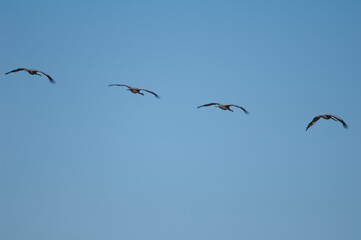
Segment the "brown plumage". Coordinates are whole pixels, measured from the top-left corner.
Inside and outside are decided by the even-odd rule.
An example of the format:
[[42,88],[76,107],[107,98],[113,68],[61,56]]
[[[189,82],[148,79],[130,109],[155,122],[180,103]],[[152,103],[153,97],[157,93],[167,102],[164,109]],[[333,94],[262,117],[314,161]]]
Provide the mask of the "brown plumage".
[[152,94],[157,98],[161,98],[157,94],[149,90],[145,89],[135,88],[128,85],[120,84],[111,84],[107,86],[124,86],[128,88],[127,91],[129,91],[133,93],[134,94],[139,94],[144,96],[144,93],[140,92],[141,91],[145,91]]
[[329,114],[325,114],[323,115],[319,115],[313,118],[313,119],[308,125],[306,129],[306,131],[313,125],[321,118],[328,120],[331,119],[335,121],[337,121],[341,122],[344,128],[348,128],[348,125],[340,118],[336,116]]
[[205,104],[197,107],[198,108],[205,107],[213,105],[215,105],[215,107],[217,107],[223,110],[228,110],[232,112],[234,111],[229,107],[233,106],[241,109],[247,114],[249,114],[249,112],[247,110],[240,106],[231,104],[225,105],[227,104],[213,103],[207,103],[209,104]]
[[21,71],[27,71],[29,74],[34,75],[42,76],[39,72],[46,76],[49,80],[50,82],[54,84],[56,82],[51,78],[52,77],[44,72],[38,70],[32,69],[23,68],[19,68],[14,70],[13,70],[9,72],[5,73],[6,75],[10,73]]

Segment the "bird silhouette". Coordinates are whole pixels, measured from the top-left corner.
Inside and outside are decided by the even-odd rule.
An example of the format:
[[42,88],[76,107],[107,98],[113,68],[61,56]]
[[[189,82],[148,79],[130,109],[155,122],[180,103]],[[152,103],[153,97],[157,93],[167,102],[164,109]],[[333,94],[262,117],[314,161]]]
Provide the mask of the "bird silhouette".
[[19,69],[15,69],[4,74],[6,74],[6,75],[10,73],[21,71],[27,71],[29,74],[34,75],[42,76],[42,75],[38,73],[41,73],[46,76],[49,80],[50,82],[54,84],[55,82],[52,78],[51,76],[46,73],[39,70],[33,69],[21,68],[17,68]]
[[210,106],[214,105],[214,106],[219,108],[223,110],[228,110],[232,112],[234,111],[229,107],[233,106],[241,109],[247,114],[249,114],[249,112],[244,108],[240,106],[232,104],[228,104],[212,103],[207,103],[209,104],[205,104],[197,107],[198,108]]
[[331,119],[335,121],[337,121],[341,122],[344,128],[348,128],[348,125],[340,118],[336,116],[329,114],[325,114],[323,115],[319,115],[313,118],[313,119],[308,125],[306,129],[306,131],[312,126],[321,118],[328,120]]
[[145,91],[152,94],[157,98],[161,98],[157,94],[149,90],[145,89],[135,88],[128,85],[120,84],[110,84],[107,86],[124,86],[128,88],[127,91],[129,91],[133,93],[134,94],[139,94],[145,96],[143,95],[145,94],[140,91]]

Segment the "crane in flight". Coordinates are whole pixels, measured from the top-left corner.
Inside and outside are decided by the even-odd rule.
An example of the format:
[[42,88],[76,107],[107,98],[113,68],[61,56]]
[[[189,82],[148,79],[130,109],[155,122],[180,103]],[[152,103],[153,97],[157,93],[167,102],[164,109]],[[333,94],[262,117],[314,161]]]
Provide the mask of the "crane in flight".
[[205,104],[197,107],[198,108],[210,106],[214,105],[214,106],[219,108],[223,110],[228,110],[232,112],[234,111],[229,107],[233,106],[241,109],[247,114],[249,114],[249,112],[244,108],[240,106],[232,104],[228,104],[212,103],[207,103],[209,104]]
[[15,69],[4,74],[6,74],[6,75],[10,73],[21,71],[27,71],[29,74],[34,75],[42,76],[41,74],[45,75],[49,80],[51,83],[55,84],[55,81],[53,80],[51,76],[44,72],[34,69],[20,68],[16,68],[18,69]]
[[308,125],[306,129],[306,131],[313,125],[321,118],[328,120],[331,119],[335,121],[337,121],[341,122],[344,128],[348,128],[348,125],[340,118],[336,116],[329,114],[325,114],[323,115],[319,115],[313,118],[313,119]]
[[140,91],[145,91],[152,94],[157,98],[161,98],[157,94],[149,90],[145,89],[135,88],[128,85],[120,84],[112,84],[108,85],[109,87],[112,86],[124,86],[128,88],[127,91],[129,91],[133,93],[134,94],[139,94],[143,96],[145,96],[143,95],[145,94]]

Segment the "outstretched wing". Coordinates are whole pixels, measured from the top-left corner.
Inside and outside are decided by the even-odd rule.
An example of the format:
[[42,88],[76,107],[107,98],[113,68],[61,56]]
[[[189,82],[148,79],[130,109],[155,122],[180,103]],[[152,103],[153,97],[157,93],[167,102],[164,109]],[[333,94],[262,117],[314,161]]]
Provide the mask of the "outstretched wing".
[[306,129],[307,132],[308,128],[315,124],[320,118],[322,116],[317,116],[313,118],[313,119],[308,125]]
[[246,114],[249,114],[249,112],[244,108],[240,106],[231,104],[229,105],[225,105],[229,107],[232,106],[242,109]]
[[28,70],[25,68],[20,68],[13,70],[6,73],[5,72],[6,75],[10,73],[16,72],[24,70]]
[[348,128],[348,125],[340,118],[336,116],[332,115],[332,117],[334,120],[337,119],[335,120],[341,122],[344,128]]
[[40,71],[37,72],[39,72],[46,76],[49,80],[51,83],[55,84],[55,82],[51,77],[51,76],[44,72]]
[[207,103],[209,104],[205,104],[197,107],[198,108],[205,107],[213,105],[219,105],[219,103]]
[[154,95],[156,98],[160,98],[159,95],[158,95],[155,93],[149,90],[145,89],[141,89],[139,90],[143,90]]
[[111,84],[107,85],[110,87],[111,86],[124,86],[130,89],[131,87],[127,85],[121,84]]

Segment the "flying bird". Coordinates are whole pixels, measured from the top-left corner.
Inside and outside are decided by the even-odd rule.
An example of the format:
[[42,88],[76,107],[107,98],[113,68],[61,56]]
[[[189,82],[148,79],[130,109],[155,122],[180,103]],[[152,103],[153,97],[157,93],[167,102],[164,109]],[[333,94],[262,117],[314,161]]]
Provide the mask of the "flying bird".
[[135,88],[128,85],[120,84],[112,84],[108,85],[109,87],[112,86],[124,86],[128,88],[127,91],[129,91],[133,93],[134,94],[139,94],[143,96],[145,96],[143,95],[145,94],[140,91],[145,91],[152,94],[157,98],[161,98],[157,94],[149,90],[145,89]]
[[207,103],[209,104],[202,105],[197,107],[197,108],[206,107],[208,106],[215,105],[215,107],[217,107],[223,110],[228,110],[232,112],[234,111],[229,107],[233,106],[241,109],[247,114],[249,114],[249,112],[247,110],[240,106],[231,104],[225,105],[227,104],[213,103]]
[[41,73],[46,76],[49,80],[50,82],[54,84],[55,82],[51,77],[51,76],[41,71],[33,69],[22,68],[18,68],[18,69],[13,70],[9,72],[5,73],[6,75],[10,73],[21,71],[27,71],[29,74],[34,75],[43,76],[39,73]]
[[331,119],[335,121],[337,121],[341,122],[344,128],[348,128],[348,125],[340,118],[336,116],[329,114],[325,114],[323,115],[319,115],[313,118],[313,119],[308,125],[306,129],[306,131],[313,125],[321,118],[328,120]]

